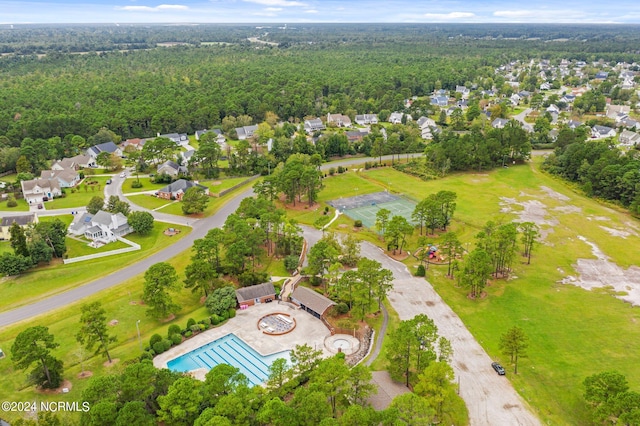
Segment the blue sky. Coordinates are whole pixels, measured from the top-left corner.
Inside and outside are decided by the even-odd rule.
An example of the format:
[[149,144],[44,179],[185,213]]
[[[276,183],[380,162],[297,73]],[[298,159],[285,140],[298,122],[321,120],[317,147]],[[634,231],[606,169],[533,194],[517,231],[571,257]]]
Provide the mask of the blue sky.
[[78,0],[22,1],[0,0],[0,24],[19,23],[272,23],[331,22],[459,22],[482,23],[490,22],[607,23],[640,23],[640,0],[627,0],[611,1],[595,0],[569,1],[535,0],[530,2],[513,0],[389,0],[157,0]]

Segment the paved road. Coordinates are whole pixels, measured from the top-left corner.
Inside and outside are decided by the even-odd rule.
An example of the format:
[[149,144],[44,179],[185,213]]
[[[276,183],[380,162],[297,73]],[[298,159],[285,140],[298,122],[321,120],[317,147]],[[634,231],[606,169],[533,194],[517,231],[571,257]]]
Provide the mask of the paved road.
[[531,107],[518,114],[512,117],[514,119],[522,123],[522,127],[527,131],[529,132],[533,132],[533,126],[525,121],[525,117],[530,113],[532,112],[532,111]]
[[[378,247],[368,242],[362,242],[361,247],[361,256],[379,261],[383,267],[392,271],[394,278],[394,287],[388,297],[391,304],[398,313],[401,320],[406,320],[423,313],[429,316],[437,326],[439,334],[445,337],[451,342],[454,354],[452,364],[460,385],[460,394],[469,409],[470,425],[540,425],[540,421],[530,412],[526,404],[507,379],[497,375],[491,366],[491,359],[458,317],[425,279],[415,277],[410,273],[405,265],[390,258]],[[305,238],[319,239],[322,235],[320,231],[310,227],[303,228]]]

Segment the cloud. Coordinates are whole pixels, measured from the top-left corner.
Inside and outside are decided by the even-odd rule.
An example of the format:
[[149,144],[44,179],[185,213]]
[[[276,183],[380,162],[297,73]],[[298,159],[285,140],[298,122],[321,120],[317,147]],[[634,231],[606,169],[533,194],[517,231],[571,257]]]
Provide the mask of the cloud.
[[304,13],[314,14],[319,12],[317,11],[319,10],[312,9],[308,9],[310,10],[305,10]]
[[283,8],[269,7],[264,9],[266,10],[264,11],[271,12],[278,12],[283,10]]
[[446,14],[438,13],[428,13],[423,15],[424,17],[429,19],[444,20],[450,20],[461,19],[472,18],[476,16],[474,13],[468,12],[451,12]]
[[187,10],[190,8],[185,5],[177,5],[163,4],[155,7],[145,6],[130,6],[116,7],[116,9],[125,11],[140,12],[157,12],[165,10]]
[[304,7],[308,5],[299,1],[291,0],[244,0],[245,2],[254,3],[267,6],[288,7],[294,7],[296,6],[300,7]]
[[506,10],[504,11],[496,11],[492,14],[498,17],[515,18],[519,18],[526,17],[533,15],[534,13],[533,11],[523,10]]

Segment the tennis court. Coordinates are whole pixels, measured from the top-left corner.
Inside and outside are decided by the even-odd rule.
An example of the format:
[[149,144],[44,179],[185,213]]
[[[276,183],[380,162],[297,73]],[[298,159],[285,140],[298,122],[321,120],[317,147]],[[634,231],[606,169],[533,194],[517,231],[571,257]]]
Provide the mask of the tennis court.
[[355,220],[361,220],[364,226],[371,228],[375,226],[377,212],[384,208],[391,212],[391,217],[396,216],[404,216],[410,223],[414,223],[411,217],[416,205],[414,202],[386,192],[380,192],[376,193],[368,194],[334,200],[327,203],[338,209],[351,218]]

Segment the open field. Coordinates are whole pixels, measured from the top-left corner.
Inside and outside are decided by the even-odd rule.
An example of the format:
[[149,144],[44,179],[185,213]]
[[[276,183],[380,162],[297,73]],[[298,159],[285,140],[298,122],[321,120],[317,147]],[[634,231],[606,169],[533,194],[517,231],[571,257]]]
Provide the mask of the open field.
[[217,180],[203,180],[198,183],[205,186],[209,188],[211,194],[218,194],[221,192],[245,181],[250,177],[243,177],[228,178]]
[[[1,307],[3,311],[15,308],[92,281],[98,276],[106,275],[123,267],[136,262],[143,258],[164,248],[168,244],[187,235],[191,228],[163,223],[156,221],[153,232],[146,236],[131,234],[126,238],[141,245],[141,250],[93,260],[64,265],[58,260],[53,260],[51,265],[38,267],[20,276],[0,279],[0,290],[3,301]],[[165,236],[162,232],[169,226],[180,229],[181,233],[172,237]],[[71,244],[70,249],[74,249],[75,245]]]
[[[66,188],[66,197],[62,198],[57,198],[51,201],[45,203],[45,207],[48,209],[59,209],[77,207],[83,207],[88,204],[92,197],[97,196],[104,197],[103,189],[109,177],[105,176],[92,176],[87,178],[74,188],[76,192],[72,194],[72,188]],[[87,180],[94,180],[98,182],[98,185],[88,186],[86,189],[84,183]]]
[[9,212],[24,211],[29,211],[29,207],[27,203],[24,199],[20,199],[16,200],[18,205],[15,207],[8,207],[7,205],[7,201],[5,200],[1,202],[0,203],[0,212],[5,211]]
[[131,202],[147,209],[153,210],[167,205],[173,202],[162,198],[159,198],[149,194],[140,194],[136,195],[126,196]]
[[140,188],[132,188],[132,184],[136,181],[135,175],[126,179],[122,187],[123,194],[135,193],[139,192],[148,191],[156,191],[162,188],[167,184],[159,184],[151,182],[151,178],[145,177],[139,178],[139,179],[143,186]]
[[[543,242],[535,247],[531,265],[524,265],[524,259],[518,257],[511,280],[493,282],[487,289],[487,297],[476,301],[468,299],[466,290],[455,287],[454,282],[444,276],[447,267],[430,265],[427,278],[450,306],[458,313],[472,333],[493,358],[502,362],[516,388],[538,413],[542,420],[551,424],[587,424],[582,384],[585,377],[605,370],[616,370],[626,375],[633,390],[640,389],[640,371],[636,368],[640,358],[640,331],[637,326],[640,316],[640,310],[616,298],[605,288],[588,291],[576,286],[561,284],[561,280],[569,275],[577,276],[575,265],[578,259],[595,259],[590,243],[595,244],[614,263],[625,269],[638,262],[637,255],[640,250],[640,223],[626,214],[607,207],[572,191],[560,181],[539,172],[536,167],[525,165],[478,174],[458,174],[439,180],[426,182],[388,168],[371,170],[358,175],[350,174],[348,185],[334,185],[331,179],[325,179],[326,191],[333,193],[341,188],[363,187],[377,184],[379,190],[390,185],[393,191],[400,189],[410,197],[419,200],[440,190],[451,190],[458,194],[457,208],[452,229],[458,233],[467,248],[473,247],[475,235],[487,221],[505,222],[517,219],[538,221],[545,235]],[[500,335],[515,324],[522,327],[530,340],[527,358],[520,360],[518,376],[509,373],[513,370],[498,349]],[[409,242],[409,250],[416,249],[417,231]],[[350,230],[350,226],[340,227],[342,217],[331,228]],[[410,257],[406,262],[412,269],[415,262]],[[351,195],[352,191],[346,190],[344,196]]]

